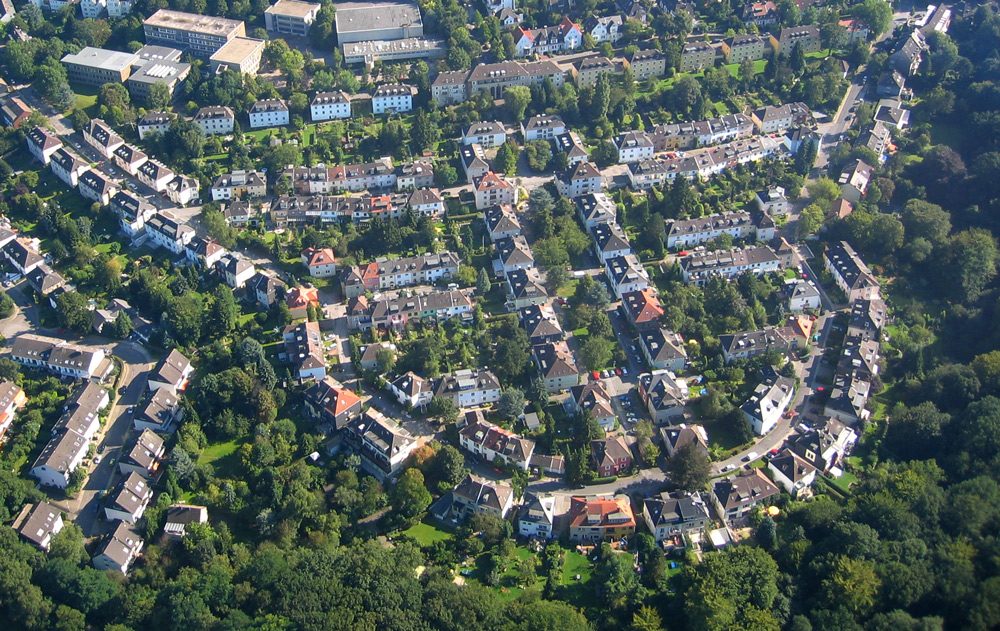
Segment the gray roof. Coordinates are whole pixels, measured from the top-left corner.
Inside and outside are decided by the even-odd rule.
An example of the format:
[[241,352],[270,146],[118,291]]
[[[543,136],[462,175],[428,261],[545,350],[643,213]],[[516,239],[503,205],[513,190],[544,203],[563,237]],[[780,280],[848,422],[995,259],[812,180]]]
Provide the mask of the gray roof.
[[62,63],[69,63],[116,72],[120,72],[131,67],[138,58],[137,54],[91,47],[85,47],[78,53],[65,55],[61,60]]
[[22,537],[40,547],[51,534],[61,516],[61,511],[47,502],[41,502],[34,505],[26,505],[21,514],[14,522],[13,527]]
[[338,33],[349,33],[381,30],[408,26],[413,27],[422,26],[422,19],[416,3],[383,1],[368,2],[339,2],[336,6],[336,29]]

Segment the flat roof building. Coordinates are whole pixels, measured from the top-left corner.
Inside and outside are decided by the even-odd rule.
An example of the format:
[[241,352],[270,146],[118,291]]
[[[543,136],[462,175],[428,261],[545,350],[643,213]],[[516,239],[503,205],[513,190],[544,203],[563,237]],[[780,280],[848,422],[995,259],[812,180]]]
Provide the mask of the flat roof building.
[[226,70],[231,70],[255,76],[259,69],[266,42],[264,40],[246,37],[235,37],[225,44],[210,57],[211,71],[216,74]]
[[301,36],[307,35],[309,28],[314,21],[321,7],[319,3],[312,3],[295,0],[279,0],[265,11],[265,19],[266,31]]
[[336,31],[341,48],[348,43],[385,40],[386,41],[398,40],[423,36],[423,23],[417,3],[401,0],[392,1],[358,2],[341,2],[337,4],[336,21]]
[[65,55],[61,60],[66,69],[69,80],[78,83],[98,86],[108,83],[123,83],[131,74],[135,66],[141,63],[139,55],[135,53],[122,52],[91,47],[86,47],[78,53]]
[[172,99],[176,97],[177,91],[191,72],[191,64],[162,60],[149,62],[137,70],[126,80],[125,85],[134,101],[144,101],[148,98],[151,87],[156,84],[161,84],[165,85]]
[[208,58],[234,38],[246,36],[245,26],[242,21],[182,12],[165,9],[160,9],[144,21],[143,28],[147,43],[164,45],[184,49],[196,57]]

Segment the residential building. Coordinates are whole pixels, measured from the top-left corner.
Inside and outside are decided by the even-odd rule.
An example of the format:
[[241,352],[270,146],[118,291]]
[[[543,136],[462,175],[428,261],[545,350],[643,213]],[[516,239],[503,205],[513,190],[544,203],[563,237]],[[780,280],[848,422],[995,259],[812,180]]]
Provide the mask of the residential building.
[[881,99],[877,105],[874,120],[899,130],[904,130],[910,123],[910,110],[903,108],[899,101],[892,99]]
[[921,30],[915,28],[908,36],[904,38],[893,53],[889,57],[889,63],[894,70],[898,72],[906,78],[914,76],[917,72],[923,59],[923,55],[928,49],[927,41]]
[[811,280],[795,279],[786,280],[783,285],[788,303],[788,311],[793,312],[799,312],[809,310],[818,310],[821,306],[821,296],[819,290]]
[[44,259],[38,251],[40,243],[37,239],[15,238],[13,233],[8,231],[6,241],[2,248],[2,254],[16,271],[23,275],[29,274],[44,263]]
[[582,162],[586,162],[590,160],[589,154],[582,140],[576,132],[568,131],[564,133],[556,136],[553,141],[554,149],[555,154],[566,154],[567,167],[571,168]]
[[23,407],[27,400],[25,393],[21,388],[12,382],[3,380],[0,384],[0,443],[2,443],[5,435],[16,416],[18,410]]
[[752,468],[746,471],[742,471],[737,475],[717,481],[713,486],[711,494],[713,503],[727,524],[742,524],[744,519],[756,507],[762,505],[779,494],[779,489],[758,468]]
[[549,79],[555,88],[561,88],[565,81],[564,71],[556,64],[548,59],[534,62],[511,61],[493,64],[480,64],[474,67],[468,74],[466,78],[465,94],[470,95],[479,92],[485,92],[495,99],[502,98],[504,89],[508,87],[540,85]]
[[467,145],[463,144],[459,149],[459,155],[464,173],[465,173],[467,182],[471,184],[477,178],[481,178],[491,171],[490,165],[486,157],[485,152],[480,144],[473,144]]
[[33,111],[24,101],[17,97],[0,99],[0,115],[5,125],[16,129],[27,120]]
[[434,389],[434,397],[451,399],[459,409],[498,402],[500,398],[500,385],[496,376],[489,369],[463,369],[442,375]]
[[496,205],[513,205],[516,201],[516,190],[514,186],[507,182],[503,176],[488,171],[485,175],[474,179],[473,184],[477,211]]
[[522,57],[575,50],[581,46],[583,35],[581,29],[567,17],[563,17],[559,25],[530,29],[519,28],[514,29],[515,53],[516,57]]
[[611,401],[611,397],[600,380],[595,380],[582,384],[574,385],[570,390],[570,396],[565,403],[568,410],[571,414],[576,415],[589,411],[600,426],[606,433],[615,429],[616,417]]
[[322,426],[326,426],[332,431],[338,431],[360,416],[362,404],[361,398],[331,377],[326,377],[308,388],[305,393],[305,409],[307,414]]
[[557,319],[551,303],[544,303],[539,305],[529,305],[519,309],[518,314],[521,325],[526,330],[529,340],[533,345],[559,341],[564,338],[564,333]]
[[395,113],[408,112],[412,110],[412,99],[414,90],[411,86],[400,84],[384,84],[377,87],[372,97],[372,106],[374,114]]
[[770,35],[771,46],[777,53],[790,56],[795,47],[799,47],[803,54],[818,53],[822,48],[822,40],[819,28],[813,24],[783,28],[778,36]]
[[418,159],[411,162],[406,162],[397,166],[395,171],[396,181],[396,189],[399,191],[405,191],[422,188],[427,188],[434,185],[434,168],[433,164],[430,160]]
[[841,467],[845,457],[851,453],[858,439],[858,434],[849,426],[834,418],[829,418],[822,426],[811,429],[792,438],[788,443],[788,448],[823,473],[831,472],[836,468]]
[[802,458],[795,452],[785,448],[771,459],[767,465],[773,476],[774,481],[785,489],[793,498],[798,499],[811,496],[811,486],[815,481],[817,473],[817,468]]
[[310,105],[311,121],[316,122],[339,119],[346,119],[351,117],[351,98],[346,92],[340,91],[332,92],[319,92],[313,98]]
[[284,360],[293,364],[293,376],[300,381],[314,380],[319,381],[326,377],[326,367],[325,350],[318,322],[300,322],[300,323],[286,326],[283,331],[284,352],[283,356]]
[[111,197],[119,191],[118,184],[102,174],[101,172],[94,169],[90,169],[79,176],[78,181],[78,189],[81,196],[85,199],[98,203],[102,206],[106,206],[110,204]]
[[142,116],[137,122],[137,129],[140,140],[144,139],[151,133],[164,133],[168,131],[173,118],[171,114],[164,112],[151,112]]
[[[367,41],[341,44],[345,64],[364,63],[370,65],[378,61],[389,63],[399,61],[423,58],[443,58],[447,52],[447,46],[445,41],[432,38],[413,37],[404,39],[389,41]],[[341,2],[340,7],[345,6]]]
[[57,290],[61,289],[68,286],[68,281],[57,272],[56,272],[46,264],[42,263],[29,272],[25,277],[32,289],[42,296],[48,296]]
[[105,83],[112,83],[123,84],[133,71],[134,66],[139,65],[139,56],[135,53],[121,52],[87,46],[77,53],[66,54],[60,61],[66,69],[68,79],[73,82],[88,85],[99,86]]
[[386,387],[396,398],[400,405],[408,406],[412,409],[423,407],[431,402],[434,394],[432,384],[426,380],[412,372],[408,372],[386,383]]
[[26,140],[29,152],[44,165],[48,165],[51,157],[56,151],[63,147],[61,140],[53,133],[42,127],[36,126],[26,134]]
[[707,457],[709,453],[708,435],[703,425],[688,425],[683,423],[677,426],[661,428],[660,435],[668,457],[673,457],[679,450],[687,445],[692,444]]
[[717,54],[715,48],[706,42],[689,42],[683,45],[681,56],[679,70],[682,73],[691,73],[700,71],[710,67],[714,67]]
[[668,493],[664,492],[657,497],[645,499],[643,503],[643,518],[650,532],[658,544],[673,541],[689,533],[701,533],[710,522],[707,507],[699,494]]
[[142,197],[129,191],[120,191],[111,198],[110,207],[118,216],[120,229],[130,237],[134,237],[141,232],[145,232],[145,225],[147,221],[157,214],[157,209]]
[[490,241],[495,244],[502,239],[511,238],[520,235],[522,230],[520,222],[512,206],[508,205],[498,205],[489,207],[484,210],[484,220]]
[[449,280],[457,276],[460,263],[458,255],[450,251],[430,253],[396,259],[379,258],[374,262],[364,265],[351,267],[344,270],[341,277],[341,283],[345,296],[349,299],[363,294],[367,291],[388,290],[411,286],[432,284],[444,280]]
[[145,401],[138,406],[133,416],[133,426],[135,430],[140,432],[147,429],[160,433],[172,433],[183,419],[183,410],[180,406],[177,394],[167,388],[161,388],[146,397]]
[[571,388],[579,384],[580,374],[574,358],[565,340],[532,346],[534,361],[547,391],[552,394]]
[[133,5],[132,0],[80,0],[80,4],[82,16],[85,19],[90,18],[97,19],[102,17],[106,14],[108,18],[120,18],[126,16],[132,11]]
[[596,43],[608,42],[615,43],[622,36],[620,31],[623,25],[623,19],[621,15],[613,15],[600,17],[592,15],[584,21],[583,32],[590,34]]
[[45,551],[49,550],[51,539],[62,530],[64,523],[61,511],[47,502],[40,502],[36,504],[26,504],[12,523],[12,528],[26,541]]
[[663,125],[658,125],[648,132],[656,152],[671,151],[694,148],[696,146],[707,146],[749,138],[755,134],[755,128],[752,119],[744,114],[732,114],[701,121]]
[[799,341],[792,329],[785,327],[770,327],[760,330],[721,335],[719,339],[723,349],[723,355],[727,365],[737,359],[747,359],[773,351],[784,354],[798,347]]
[[185,390],[188,384],[190,377],[193,373],[193,367],[190,361],[176,349],[172,349],[167,356],[160,360],[148,376],[147,383],[150,391],[156,391],[160,389],[166,389],[174,393],[179,393]]
[[145,542],[132,530],[126,522],[119,522],[115,529],[104,537],[96,550],[92,560],[93,566],[100,571],[112,570],[126,575],[131,567],[142,551]]
[[630,68],[635,79],[639,81],[645,80],[651,77],[658,77],[663,76],[666,72],[666,56],[662,51],[655,49],[649,49],[636,51],[625,60],[626,67]]
[[530,492],[525,494],[523,503],[519,511],[517,520],[518,526],[518,534],[525,538],[551,539],[554,535],[555,518],[554,513],[555,498],[542,496]]
[[80,159],[78,155],[69,151],[67,148],[63,147],[54,151],[50,157],[49,167],[54,175],[66,184],[72,188],[78,187],[79,177],[90,168],[89,164]]
[[668,329],[659,327],[640,331],[639,336],[639,342],[643,355],[652,370],[667,370],[675,373],[684,370],[687,365],[687,352],[683,340],[680,335]]
[[157,477],[165,460],[166,451],[163,437],[148,429],[144,429],[123,448],[118,463],[118,469],[123,476],[135,473],[148,479],[153,479]]
[[209,58],[233,38],[246,36],[245,27],[242,21],[170,10],[161,8],[143,22],[143,28],[147,44],[158,44],[185,50],[196,57]]
[[671,423],[673,418],[684,415],[686,401],[689,395],[689,390],[685,380],[677,378],[675,374],[667,370],[655,370],[650,373],[642,373],[638,379],[638,391],[640,398],[650,414],[654,422],[658,424]]
[[503,144],[507,139],[507,132],[505,127],[500,121],[482,121],[474,123],[463,129],[462,139],[462,143],[466,145],[477,144],[484,148],[496,148]]
[[536,444],[532,441],[525,439],[514,433],[484,420],[471,422],[459,431],[459,443],[463,449],[481,457],[489,463],[499,463],[527,471]]
[[512,237],[508,237],[497,240],[495,244],[496,252],[496,258],[493,263],[494,272],[499,276],[504,276],[516,270],[526,270],[534,267],[534,256],[524,236],[519,234]]
[[177,176],[172,170],[155,160],[148,160],[139,167],[136,177],[139,181],[157,192],[165,192],[167,185]]
[[252,75],[256,75],[261,63],[264,49],[266,44],[265,40],[246,37],[233,37],[209,57],[211,73],[218,74],[226,70]]
[[451,514],[457,519],[462,520],[474,514],[479,513],[491,514],[503,520],[513,505],[514,493],[511,487],[499,482],[494,482],[469,474],[451,493]]
[[64,404],[61,414],[51,430],[56,434],[66,431],[72,431],[89,441],[95,437],[101,425],[100,412],[109,405],[110,399],[107,391],[103,387],[93,382],[89,381],[73,391]]
[[859,202],[865,193],[872,177],[874,168],[859,159],[855,159],[847,165],[840,175],[838,182],[840,184],[843,198],[855,204]]
[[282,99],[264,99],[256,102],[252,105],[248,113],[250,128],[255,129],[284,126],[289,124],[290,120],[290,112],[287,103]]
[[190,74],[192,68],[191,64],[174,61],[157,60],[147,62],[133,72],[125,82],[125,86],[131,96],[133,101],[137,103],[147,103],[153,85],[164,85],[172,101],[180,95],[179,89]]
[[812,115],[810,109],[805,104],[797,102],[774,106],[767,106],[754,110],[751,114],[751,118],[759,133],[763,135],[779,133],[799,125],[805,124],[811,121]]
[[144,477],[133,472],[123,477],[110,495],[104,509],[106,520],[111,521],[119,520],[129,524],[134,524],[141,518],[153,495],[153,491]]
[[865,42],[869,38],[870,32],[868,26],[861,20],[853,18],[838,20],[838,25],[844,28],[846,32],[848,44],[852,45],[857,42]]
[[507,300],[505,305],[508,311],[513,312],[530,305],[536,305],[546,303],[550,300],[537,270],[533,269],[518,269],[507,273],[504,288]]
[[790,210],[791,206],[785,194],[785,188],[775,185],[756,193],[755,201],[759,210],[763,213],[769,215],[784,215]]
[[668,249],[683,249],[706,243],[725,234],[729,235],[735,240],[748,238],[754,235],[755,229],[749,212],[741,211],[735,211],[686,219],[666,220],[666,245]]
[[736,35],[722,42],[721,47],[723,53],[726,59],[726,64],[737,64],[741,63],[745,60],[756,61],[764,59],[769,51],[769,47],[766,41],[758,35],[754,34],[745,34],[743,35]]
[[759,27],[769,26],[777,23],[779,18],[779,12],[774,2],[770,0],[766,0],[758,2],[752,2],[744,5],[742,11],[742,18],[747,25],[753,24]]
[[148,161],[148,155],[131,145],[124,144],[114,151],[113,158],[114,164],[121,168],[125,172],[132,176],[136,176],[141,165]]
[[154,247],[162,247],[176,255],[182,254],[195,235],[195,231],[189,225],[179,223],[161,214],[156,214],[146,222],[146,234],[148,235],[150,244]]
[[390,342],[379,342],[360,346],[359,351],[360,356],[358,364],[363,371],[376,371],[381,375],[384,371],[379,369],[379,354],[383,351],[389,353],[394,361],[397,357],[397,349],[396,345]]
[[876,341],[880,339],[882,329],[888,321],[887,316],[887,304],[879,298],[871,299],[859,299],[852,302],[851,310],[847,330],[847,336],[856,336]]
[[636,523],[629,498],[625,496],[617,496],[613,498],[598,498],[571,497],[568,515],[569,529],[569,540],[574,543],[591,544],[618,541],[635,533]]
[[332,248],[308,248],[301,253],[301,261],[308,271],[309,275],[314,278],[324,278],[336,275],[336,260]]
[[530,118],[521,125],[521,132],[525,143],[536,140],[552,140],[557,136],[567,132],[567,128],[561,117],[554,115],[537,115]]
[[270,32],[303,37],[306,36],[320,9],[321,5],[297,0],[277,0],[275,4],[266,9],[264,13],[266,30]]
[[395,421],[386,417],[372,407],[362,414],[361,418],[350,424],[345,435],[346,441],[356,453],[360,455],[362,469],[381,481],[394,477],[399,473],[410,456],[419,443],[410,433]]
[[747,401],[741,407],[742,413],[758,436],[763,436],[770,432],[778,423],[790,404],[794,395],[794,381],[787,377],[772,374],[765,377],[761,383],[757,385]]
[[876,88],[876,95],[880,98],[886,98],[897,99],[901,98],[905,89],[905,83],[906,77],[898,71],[890,69],[882,73],[879,78]]
[[590,87],[595,85],[601,75],[606,74],[612,75],[621,72],[621,67],[611,60],[605,57],[598,56],[596,57],[589,57],[578,61],[573,64],[570,71],[574,81],[578,88]]
[[591,441],[591,457],[593,466],[599,477],[607,477],[616,476],[630,469],[633,461],[631,451],[622,434],[617,436]]
[[653,287],[648,287],[639,291],[623,293],[621,298],[623,308],[628,319],[637,330],[641,332],[659,329],[661,320],[665,313]]
[[175,540],[183,539],[186,535],[188,526],[195,523],[206,523],[208,520],[208,512],[207,507],[183,504],[179,504],[169,506],[164,515],[164,534],[169,538]]
[[192,122],[202,130],[205,135],[222,134],[229,134],[233,132],[235,128],[235,116],[233,112],[229,107],[214,106],[200,108],[193,117]]
[[605,263],[605,271],[614,294],[619,300],[627,293],[641,291],[650,287],[649,276],[634,253],[610,258]]
[[211,192],[213,201],[221,201],[244,198],[262,197],[266,195],[266,176],[256,171],[237,170],[230,173],[219,176],[212,185]]
[[231,253],[223,256],[216,262],[215,269],[226,285],[233,289],[242,289],[245,285],[254,275],[256,271],[255,267],[252,261],[236,253]]
[[459,70],[455,71],[445,71],[438,74],[431,86],[432,100],[440,107],[457,104],[465,101],[467,97],[466,81],[470,74],[470,70]]
[[830,272],[839,288],[843,291],[849,301],[876,299],[880,297],[880,285],[869,268],[846,241],[829,243],[823,255],[826,270]]
[[573,201],[577,209],[577,213],[587,230],[591,229],[600,224],[616,222],[617,208],[614,202],[603,192],[596,192],[574,197]]
[[64,489],[69,485],[69,478],[73,471],[80,466],[87,453],[90,441],[70,429],[57,434],[51,438],[29,470],[29,475],[35,478],[42,486],[46,486]]
[[167,185],[166,192],[169,199],[175,204],[182,207],[199,197],[200,185],[196,179],[183,175],[176,175]]
[[649,135],[644,132],[638,131],[629,131],[618,135],[610,141],[618,152],[618,164],[630,163],[653,158],[654,154],[654,145]]
[[285,290],[287,286],[283,281],[274,277],[258,272],[246,284],[248,300],[254,301],[258,304],[268,309],[284,299]]
[[747,272],[759,275],[770,272],[776,272],[781,266],[781,261],[776,253],[769,246],[752,246],[741,249],[722,250],[689,254],[681,259],[681,271],[685,283],[701,286],[714,274],[727,278],[733,278]]
[[318,295],[318,291],[313,285],[301,285],[289,289],[285,292],[286,296],[286,304],[289,308],[290,314],[293,319],[304,319],[308,317],[309,307],[311,305],[315,308],[319,308],[320,304]]
[[227,223],[234,227],[239,228],[259,225],[260,220],[259,216],[264,204],[262,202],[252,203],[248,201],[235,200],[225,205],[222,211],[223,216]]
[[105,357],[105,351],[101,348],[84,347],[58,339],[26,334],[14,338],[11,351],[11,358],[29,368],[37,368],[75,379],[88,379],[104,377],[103,372],[111,368]]

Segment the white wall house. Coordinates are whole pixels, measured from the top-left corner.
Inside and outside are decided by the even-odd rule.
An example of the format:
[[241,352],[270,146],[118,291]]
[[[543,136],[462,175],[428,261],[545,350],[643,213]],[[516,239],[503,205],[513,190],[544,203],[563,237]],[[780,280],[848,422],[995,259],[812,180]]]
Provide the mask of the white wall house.
[[407,112],[412,110],[412,87],[400,84],[386,84],[378,87],[375,92],[372,98],[372,103],[373,113],[377,114]]
[[350,96],[345,92],[339,91],[337,92],[320,92],[315,95],[310,105],[310,112],[312,120],[316,122],[337,119],[343,119],[350,118],[351,114]]
[[283,126],[288,125],[290,121],[289,108],[283,99],[267,99],[258,101],[252,106],[249,112],[249,121],[251,129],[256,129]]

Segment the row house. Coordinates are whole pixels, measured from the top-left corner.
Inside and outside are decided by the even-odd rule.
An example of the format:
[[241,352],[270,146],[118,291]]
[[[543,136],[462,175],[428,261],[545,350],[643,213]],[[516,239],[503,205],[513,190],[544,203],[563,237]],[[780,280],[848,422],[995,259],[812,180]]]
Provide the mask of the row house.
[[519,28],[514,30],[515,50],[515,56],[520,57],[561,52],[574,50],[580,47],[583,35],[579,26],[572,22],[568,17],[564,17],[559,25],[532,29]]
[[351,98],[346,92],[340,91],[332,92],[320,92],[315,95],[310,104],[310,113],[312,122],[318,122],[331,120],[346,119],[351,117]]
[[264,174],[256,171],[237,170],[230,173],[219,176],[213,184],[211,190],[213,201],[221,201],[244,198],[262,197],[266,195],[266,178]]
[[80,159],[78,155],[70,151],[66,147],[62,147],[51,153],[49,165],[52,172],[59,179],[72,188],[77,188],[79,181],[79,177],[85,172],[90,169],[90,165],[86,162]]
[[704,244],[725,234],[736,240],[749,238],[757,233],[750,213],[743,211],[735,211],[681,220],[666,220],[666,245],[667,249],[686,248]]
[[479,64],[469,71],[441,72],[432,85],[432,98],[440,105],[454,104],[464,101],[471,95],[478,93],[486,93],[495,99],[502,98],[504,90],[509,87],[520,86],[530,87],[543,84],[548,79],[556,89],[561,88],[565,81],[565,72],[557,65],[548,59],[532,62],[510,61],[492,64]]
[[369,292],[381,291],[411,286],[432,284],[444,280],[449,280],[457,276],[460,260],[456,253],[449,251],[437,253],[429,253],[395,259],[381,258],[372,263],[348,268],[341,277],[342,289],[347,299]]
[[499,401],[501,391],[499,381],[493,372],[487,369],[464,369],[442,375],[434,387],[434,397],[451,399],[458,408],[464,408],[494,403]]
[[470,423],[459,431],[459,444],[463,449],[481,457],[489,463],[498,462],[514,467],[527,472],[535,446],[533,441],[525,439],[514,433],[484,420],[479,420]]
[[0,443],[2,443],[7,432],[16,416],[18,410],[22,408],[27,401],[27,397],[22,389],[14,383],[9,381],[2,381],[0,384]]
[[176,255],[182,254],[185,248],[195,236],[195,230],[186,224],[181,223],[162,214],[156,214],[146,222],[146,232],[150,244],[154,247],[162,247]]
[[118,184],[107,177],[97,170],[92,169],[85,172],[79,176],[78,190],[81,196],[85,199],[98,203],[103,206],[109,205],[111,199],[119,190]]
[[562,197],[575,197],[581,195],[600,192],[603,188],[603,178],[601,173],[592,162],[580,162],[568,169],[555,174],[555,182],[557,190]]
[[757,275],[778,271],[781,266],[781,258],[768,246],[751,246],[746,248],[692,253],[681,259],[681,269],[684,282],[688,284],[704,285],[712,275],[717,275],[726,278],[733,278],[747,272]]
[[[94,568],[101,572],[114,571],[126,575],[141,553],[145,543],[143,539],[130,528],[127,522],[119,522],[115,529],[104,537],[98,546],[91,560]],[[109,6],[125,4],[110,0]],[[127,2],[128,6],[131,7],[131,2]]]
[[93,440],[101,426],[100,412],[110,404],[110,398],[107,390],[95,382],[88,381],[73,391],[64,404],[60,415],[52,429],[53,435],[66,431],[73,431],[87,440]]
[[160,360],[149,374],[147,382],[148,389],[153,392],[163,389],[175,394],[184,391],[187,386],[194,369],[190,360],[174,348],[164,358]]
[[872,300],[880,297],[880,285],[871,271],[861,258],[846,241],[830,243],[824,252],[823,258],[826,270],[830,272],[839,288],[843,291],[849,301],[853,303],[858,300]]
[[138,169],[149,159],[148,155],[135,147],[126,143],[117,148],[113,154],[113,158],[114,164],[121,168],[125,172],[134,177],[138,174]]
[[754,124],[750,117],[743,114],[731,114],[706,120],[655,126],[648,134],[653,143],[655,152],[672,151],[692,148],[696,146],[707,146],[751,137],[755,132]]
[[133,525],[141,518],[153,496],[153,492],[147,480],[142,476],[133,472],[123,477],[111,492],[104,507],[105,519],[109,521],[121,521],[128,524]]
[[249,123],[251,129],[257,129],[284,126],[289,124],[290,120],[290,111],[286,102],[282,99],[264,99],[256,102],[252,105],[248,113]]
[[26,141],[29,153],[44,165],[49,165],[51,156],[63,146],[62,141],[53,133],[42,127],[35,127],[26,134]]
[[431,187],[434,183],[434,174],[433,163],[428,160],[418,160],[411,162],[402,163],[395,168],[396,182],[396,190],[403,191]]
[[37,480],[41,486],[63,489],[68,488],[70,475],[81,465],[89,450],[90,441],[70,429],[56,435],[48,442],[29,470],[29,475]]
[[795,102],[776,106],[766,106],[753,111],[750,117],[759,133],[764,135],[778,133],[799,126],[809,124],[812,120],[811,110],[804,103]]
[[11,358],[26,367],[45,370],[59,375],[76,379],[89,379],[102,377],[105,370],[109,369],[104,350],[100,348],[84,347],[57,339],[31,335],[20,335],[12,341]]
[[49,550],[52,537],[59,533],[64,526],[64,521],[60,510],[47,502],[40,502],[36,504],[26,504],[14,520],[11,526],[16,533],[23,539],[44,551]]
[[115,150],[124,144],[124,140],[114,132],[112,128],[101,119],[92,119],[85,127],[82,134],[85,142],[96,150],[106,159],[111,159]]
[[384,299],[375,301],[370,308],[370,316],[372,325],[379,328],[390,328],[401,329],[405,327],[407,322],[429,320],[440,322],[454,317],[471,315],[473,303],[467,292],[451,290],[418,295]]

